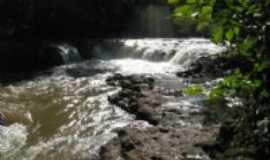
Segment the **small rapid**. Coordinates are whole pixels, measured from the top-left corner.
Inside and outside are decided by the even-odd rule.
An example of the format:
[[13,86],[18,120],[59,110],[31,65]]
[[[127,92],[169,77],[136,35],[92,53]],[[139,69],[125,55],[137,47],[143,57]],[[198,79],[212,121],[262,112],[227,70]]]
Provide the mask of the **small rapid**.
[[80,53],[77,48],[66,43],[62,43],[64,44],[59,44],[54,46],[59,49],[59,53],[61,56],[64,62],[64,64],[79,62],[82,60],[81,55],[80,57]]
[[149,39],[115,39],[106,41],[102,44],[94,48],[94,55],[100,56],[104,57],[104,54],[109,55],[120,58],[132,58],[150,61],[151,62],[165,62],[171,65],[177,65],[183,68],[187,69],[188,66],[199,58],[224,52],[227,50],[225,46],[213,44],[210,40],[202,38],[180,39],[173,38],[153,39]]
[[[90,60],[81,61],[78,50],[67,45],[60,46],[61,52],[67,64],[56,67],[33,79],[5,86],[0,86],[0,107],[6,109],[31,113],[33,121],[31,125],[16,124],[6,127],[0,127],[0,160],[45,160],[52,159],[59,160],[98,159],[98,149],[115,136],[114,130],[130,124],[145,126],[150,125],[145,122],[135,120],[134,116],[113,105],[108,102],[107,97],[119,91],[119,88],[107,85],[105,81],[108,77],[116,73],[127,75],[133,74],[142,75],[148,75],[160,80],[165,79],[172,79],[176,82],[182,83],[175,75],[176,72],[184,69],[193,62],[200,57],[223,52],[226,50],[224,46],[218,46],[205,39],[110,39],[97,46],[89,53],[94,57]],[[172,102],[172,106],[180,104]]]

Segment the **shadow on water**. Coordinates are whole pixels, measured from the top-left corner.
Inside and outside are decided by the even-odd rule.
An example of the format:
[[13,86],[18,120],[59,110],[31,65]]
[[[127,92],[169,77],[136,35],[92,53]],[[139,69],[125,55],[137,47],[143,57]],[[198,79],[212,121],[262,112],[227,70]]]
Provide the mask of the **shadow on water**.
[[48,76],[52,74],[50,71],[44,71],[40,72],[36,71],[34,72],[17,73],[0,73],[0,86],[4,86],[13,85],[17,84],[23,81],[27,81],[32,80],[39,76],[44,75]]
[[114,72],[118,69],[110,68],[100,68],[99,66],[100,62],[98,61],[86,61],[86,62],[79,64],[75,64],[71,66],[73,67],[68,67],[66,70],[67,75],[74,78],[80,78],[85,77],[94,76],[98,74],[104,74],[108,72]]

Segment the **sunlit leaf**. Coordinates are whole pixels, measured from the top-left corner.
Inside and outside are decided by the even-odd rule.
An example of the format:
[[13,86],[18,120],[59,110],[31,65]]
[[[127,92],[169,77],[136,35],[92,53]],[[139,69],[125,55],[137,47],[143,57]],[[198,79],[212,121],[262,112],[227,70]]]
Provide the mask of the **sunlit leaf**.
[[232,40],[234,37],[234,31],[232,30],[230,30],[226,32],[226,40],[231,41],[232,41]]
[[215,43],[219,43],[223,40],[224,32],[224,28],[221,26],[217,26],[213,28],[212,35],[212,39]]

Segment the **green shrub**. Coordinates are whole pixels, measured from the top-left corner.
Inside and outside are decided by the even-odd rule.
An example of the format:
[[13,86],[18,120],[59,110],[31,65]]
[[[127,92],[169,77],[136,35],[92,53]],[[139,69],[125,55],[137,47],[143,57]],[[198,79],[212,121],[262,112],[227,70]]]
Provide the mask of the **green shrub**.
[[203,93],[205,89],[202,87],[198,85],[195,85],[188,87],[183,90],[184,93],[189,96],[195,96]]
[[234,72],[231,76],[225,77],[224,81],[214,88],[210,94],[210,99],[222,99],[227,96],[239,96],[248,102],[241,108],[237,107],[232,109],[232,118],[224,120],[218,139],[221,141],[223,155],[219,156],[214,156],[218,159],[251,159],[260,160],[269,159],[270,155],[270,136],[269,132],[270,126],[270,109],[269,104],[270,100],[269,96],[270,90],[270,17],[270,0],[167,0],[171,5],[175,7],[174,16],[176,19],[189,18],[197,23],[197,30],[202,30],[208,27],[211,34],[212,41],[216,43],[226,44],[233,53],[237,53],[236,58],[244,56],[252,65],[251,69],[242,67]]

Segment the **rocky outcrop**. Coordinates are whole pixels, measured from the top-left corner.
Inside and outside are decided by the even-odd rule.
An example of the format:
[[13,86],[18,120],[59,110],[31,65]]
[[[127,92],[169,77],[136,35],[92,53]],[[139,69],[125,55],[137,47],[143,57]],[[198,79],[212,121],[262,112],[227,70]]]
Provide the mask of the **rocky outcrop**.
[[118,137],[109,142],[106,146],[102,147],[100,152],[101,160],[117,160],[121,159],[126,160],[192,160],[196,159],[203,160],[209,160],[209,158],[203,151],[198,144],[203,143],[209,140],[214,135],[216,131],[211,128],[207,128],[200,130],[189,128],[167,129],[165,128],[153,127],[145,129],[131,128],[128,127],[117,131]]
[[125,77],[119,74],[114,75],[114,76],[107,79],[107,83],[110,85],[123,87],[122,88],[122,90],[118,93],[112,96],[108,97],[109,102],[118,106],[130,113],[135,114],[137,119],[141,120],[145,120],[151,123],[152,124],[157,124],[160,118],[159,111],[161,103],[161,98],[158,94],[154,94],[151,91],[153,88],[154,79],[150,77],[138,76],[129,76]]
[[64,60],[61,54],[62,51],[57,47],[59,46],[52,45],[48,42],[44,42],[37,40],[26,41],[16,40],[9,40],[5,41],[0,41],[0,84],[7,84],[17,82],[23,80],[30,79],[38,75],[40,70],[46,70],[58,65],[64,64]]
[[183,71],[177,73],[177,76],[187,78],[191,80],[192,82],[196,82],[199,83],[208,81],[214,79],[218,78],[223,77],[230,74],[231,72],[237,68],[239,68],[243,71],[247,71],[251,69],[252,68],[252,64],[249,60],[244,57],[239,56],[237,57],[231,56],[227,56],[224,54],[222,55],[214,56],[202,57],[192,64],[191,65],[189,70]]
[[[150,127],[138,127],[131,125],[124,128],[117,129],[115,132],[119,135],[102,147],[100,151],[100,159],[103,160],[160,160],[192,160],[196,159],[201,160],[209,160],[209,158],[202,148],[201,144],[213,142],[218,131],[218,127],[213,125],[211,126],[202,126],[203,117],[202,113],[192,110],[192,106],[187,110],[179,108],[171,108],[163,105],[167,101],[166,99],[169,95],[158,92],[155,88],[155,78],[137,75],[125,76],[117,74],[107,79],[107,84],[120,87],[121,89],[118,93],[112,96],[108,97],[109,101],[113,104],[136,116],[136,119],[146,121],[153,125]],[[172,95],[175,96],[183,96],[181,95]]]
[[51,46],[47,43],[45,43],[38,41],[33,40],[29,41],[24,41],[26,42],[20,41],[11,40],[9,41],[1,41],[0,44],[0,53],[1,51],[0,60],[0,72],[3,73],[7,72],[8,73],[22,73],[36,70],[49,68],[58,65],[63,64],[63,60],[59,52],[59,48]]
[[4,126],[8,126],[13,124],[15,123],[19,123],[27,125],[32,124],[33,122],[32,116],[30,112],[23,112],[7,110],[1,109],[0,114],[0,125]]

